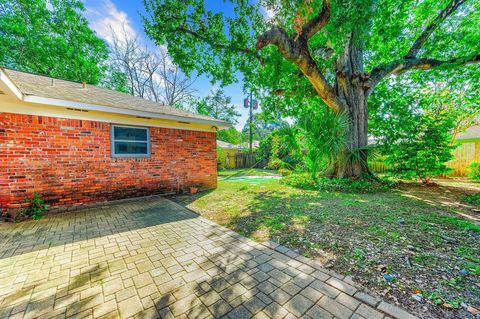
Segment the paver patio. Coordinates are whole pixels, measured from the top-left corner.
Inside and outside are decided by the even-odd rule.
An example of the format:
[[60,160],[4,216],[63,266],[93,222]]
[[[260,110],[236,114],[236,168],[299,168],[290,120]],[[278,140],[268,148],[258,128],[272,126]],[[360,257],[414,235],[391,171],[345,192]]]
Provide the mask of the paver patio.
[[245,318],[416,318],[408,313],[360,290],[349,279],[323,268],[318,264],[284,247],[272,243],[258,244],[203,218],[164,198],[152,197],[97,208],[49,216],[37,222],[32,221],[16,224],[0,224],[0,318],[62,318],[66,317],[123,318],[210,318],[214,317]]

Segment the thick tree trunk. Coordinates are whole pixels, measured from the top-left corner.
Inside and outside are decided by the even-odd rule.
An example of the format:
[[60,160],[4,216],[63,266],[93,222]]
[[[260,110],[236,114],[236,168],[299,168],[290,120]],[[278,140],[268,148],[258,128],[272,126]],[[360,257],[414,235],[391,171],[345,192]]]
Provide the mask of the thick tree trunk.
[[340,154],[338,160],[334,165],[332,174],[336,177],[358,177],[368,172],[367,157],[366,147],[368,142],[367,131],[368,133],[368,87],[366,87],[367,79],[364,73],[363,58],[363,50],[354,45],[353,41],[349,41],[344,53],[336,62],[336,70],[337,76],[335,86],[335,91],[344,104],[346,109],[344,111],[348,121],[347,143],[345,151]]

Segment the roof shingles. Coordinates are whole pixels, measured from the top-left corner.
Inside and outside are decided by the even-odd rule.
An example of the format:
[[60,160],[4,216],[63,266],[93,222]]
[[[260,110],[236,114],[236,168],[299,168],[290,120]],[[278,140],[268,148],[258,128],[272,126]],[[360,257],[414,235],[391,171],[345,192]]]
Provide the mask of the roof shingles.
[[49,77],[2,68],[5,73],[21,92],[26,96],[30,95],[45,98],[49,98],[94,105],[111,107],[137,111],[196,119],[209,121],[224,122],[227,126],[231,126],[226,122],[209,117],[158,103],[138,97],[96,86],[87,84],[85,87],[82,83],[57,79]]

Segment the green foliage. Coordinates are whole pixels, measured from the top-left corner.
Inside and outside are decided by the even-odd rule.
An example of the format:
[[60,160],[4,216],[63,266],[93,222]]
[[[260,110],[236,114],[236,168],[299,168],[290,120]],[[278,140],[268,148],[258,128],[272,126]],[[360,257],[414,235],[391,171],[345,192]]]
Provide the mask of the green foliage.
[[364,176],[358,179],[342,178],[314,178],[308,173],[293,173],[282,178],[282,183],[283,183],[293,187],[310,190],[318,190],[324,192],[364,193],[371,193],[384,192],[396,186],[396,184],[389,180],[371,176]]
[[225,168],[226,158],[227,154],[226,153],[222,148],[218,147],[216,152],[217,156],[217,164],[218,164],[220,168]]
[[200,114],[207,115],[217,119],[226,121],[233,124],[237,123],[237,119],[240,115],[236,110],[234,105],[231,104],[231,98],[225,95],[223,89],[216,89],[211,92],[208,96],[198,101],[197,108],[197,112]]
[[218,131],[217,132],[217,139],[226,142],[233,144],[238,144],[242,143],[243,139],[243,135],[233,127],[231,128],[226,129]]
[[80,81],[96,84],[100,82],[105,74],[106,68],[105,63],[108,56],[108,47],[89,27],[88,22],[82,14],[85,10],[83,3],[78,0],[0,0],[0,61],[0,65],[15,69],[71,80]]
[[471,164],[466,167],[470,170],[468,170],[467,176],[476,181],[480,181],[480,162],[472,162]]
[[395,183],[389,180],[370,176],[364,176],[358,179],[342,178],[323,178],[319,180],[317,186],[320,191],[344,192],[359,193],[372,193],[383,192],[388,190],[396,185]]
[[107,72],[107,74],[101,84],[106,88],[120,92],[128,94],[132,93],[129,91],[128,80],[126,74],[118,70],[114,67],[113,66],[109,66]]
[[[202,0],[144,0],[147,14],[144,20],[147,34],[159,45],[167,45],[170,56],[187,72],[196,71],[210,76],[213,82],[228,84],[244,79],[245,89],[254,93],[262,102],[262,110],[267,114],[292,118],[312,128],[319,122],[317,116],[328,115],[323,110],[328,90],[322,90],[312,77],[300,70],[297,57],[285,57],[275,45],[269,45],[258,51],[256,45],[263,34],[274,26],[280,27],[290,36],[299,31],[302,24],[310,20],[322,10],[322,0],[296,0],[224,1],[222,11]],[[372,89],[375,97],[382,96],[393,104],[400,100],[400,105],[418,106],[417,99],[411,99],[410,90],[427,98],[436,98],[452,113],[459,113],[456,106],[468,105],[469,110],[478,105],[478,86],[480,75],[478,64],[464,65],[461,60],[469,61],[478,55],[478,45],[480,38],[480,1],[466,1],[451,15],[443,19],[437,15],[448,6],[449,1],[421,0],[406,0],[401,2],[390,0],[332,0],[330,18],[322,30],[308,40],[308,46],[297,50],[304,49],[310,53],[312,70],[317,67],[334,91],[343,85],[337,76],[339,63],[350,39],[352,45],[361,51],[359,65],[365,65],[365,75],[369,76],[376,67],[395,64],[399,61],[403,61],[422,32],[432,23],[439,21],[438,25],[431,28],[432,33],[412,59],[435,59],[443,61],[458,61],[458,63],[446,63],[429,71],[422,70],[409,72],[396,78],[399,85],[390,85],[384,81]],[[308,128],[309,141],[305,140],[305,151],[304,163],[313,176],[331,162],[340,160],[366,160],[366,150],[360,149],[347,154],[339,142],[338,130],[320,132]],[[430,166],[425,172],[417,168],[417,173],[426,177],[444,171],[444,166],[431,168],[432,157],[444,161],[445,156],[433,156],[431,151],[425,163],[419,166]],[[382,126],[381,120],[391,123],[389,116],[378,108],[373,107],[371,127],[378,132],[377,125]],[[463,128],[475,118],[476,110],[457,122],[454,127]],[[314,142],[314,138],[324,139],[322,134],[332,135],[336,142],[328,144]],[[420,90],[438,85],[446,87],[440,95]],[[398,107],[390,107],[393,118],[398,120],[405,111]],[[368,119],[358,116],[348,119],[366,128]],[[337,93],[339,98],[350,100],[347,87],[344,92]],[[425,109],[409,110],[412,118],[427,110]],[[430,65],[426,63],[418,69],[430,69]],[[462,92],[457,99],[451,92]],[[268,17],[264,11],[273,12],[273,16]],[[385,74],[402,73],[391,70]],[[352,123],[347,121],[345,127],[350,128]],[[355,116],[351,111],[347,116]],[[287,47],[294,46],[288,42]]]
[[338,157],[345,151],[346,147],[347,120],[343,113],[335,113],[326,108],[311,107],[299,120],[298,125],[300,129],[299,138],[305,150],[303,159],[307,170],[314,180],[318,176],[319,172],[324,171],[340,158]]
[[475,193],[473,194],[466,194],[462,196],[462,201],[478,206],[480,206],[480,193]]
[[[252,129],[253,140],[261,141],[265,139],[276,130],[280,130],[289,127],[289,124],[285,121],[270,115],[266,113],[260,113],[256,114],[253,114],[253,118]],[[249,132],[250,124],[248,120],[242,129],[242,133],[248,141],[249,137]]]
[[271,134],[261,141],[258,150],[258,159],[267,159],[267,167],[271,169],[279,169],[283,168],[288,169],[293,169],[300,163],[301,157],[299,146],[296,137],[296,127],[287,125],[282,128],[274,130]]
[[458,117],[458,113],[450,106],[444,104],[443,96],[435,88],[415,86],[413,90],[394,81],[390,81],[389,84],[395,86],[396,90],[389,89],[387,84],[382,85],[372,99],[373,119],[372,124],[373,132],[377,137],[377,141],[385,158],[385,162],[391,172],[400,177],[410,179],[420,179],[428,184],[432,177],[447,173],[451,170],[444,164],[453,158],[452,152],[455,147],[452,140]]
[[282,178],[281,182],[287,185],[298,188],[302,189],[311,190],[315,190],[317,187],[317,181],[312,178],[311,174],[307,173],[293,173],[289,175]]
[[30,203],[30,205],[24,209],[23,213],[25,216],[33,218],[34,220],[38,220],[42,218],[43,213],[47,211],[49,207],[49,205],[45,203],[45,202],[40,194],[35,194],[34,193],[33,198],[29,198],[25,199],[25,202]]
[[[283,28],[290,35],[297,30],[294,23],[297,13],[306,16],[309,8],[314,11],[307,14],[310,19],[322,9],[322,0],[305,1],[299,0],[224,1],[222,10],[202,0],[144,0],[147,14],[144,20],[146,32],[158,45],[167,45],[170,56],[187,72],[196,71],[210,75],[213,81],[227,84],[238,81],[238,73],[242,74],[247,87],[256,91],[256,96],[262,100],[262,108],[270,113],[296,117],[302,110],[302,103],[319,97],[311,84],[294,63],[284,58],[276,47],[269,46],[256,53],[255,45],[259,36],[274,25]],[[331,0],[331,18],[320,33],[312,37],[308,43],[314,59],[331,81],[335,70],[333,62],[343,53],[347,39],[353,34],[355,43],[363,47],[365,63],[367,72],[377,65],[403,59],[412,45],[428,23],[432,21],[446,5],[447,1],[425,0],[421,1],[409,0],[400,2],[392,0]],[[480,21],[480,5],[478,1],[466,1],[456,13],[449,17],[441,27],[434,30],[434,35],[425,43],[422,57],[445,59],[460,56],[469,57],[478,53]],[[443,67],[450,81],[452,74],[459,74],[457,65]],[[445,74],[436,74],[433,78],[434,82],[445,78]],[[265,17],[266,10],[275,14],[270,18]],[[270,94],[282,89],[283,95]],[[466,67],[478,71],[478,66]],[[453,82],[460,82],[455,77]]]

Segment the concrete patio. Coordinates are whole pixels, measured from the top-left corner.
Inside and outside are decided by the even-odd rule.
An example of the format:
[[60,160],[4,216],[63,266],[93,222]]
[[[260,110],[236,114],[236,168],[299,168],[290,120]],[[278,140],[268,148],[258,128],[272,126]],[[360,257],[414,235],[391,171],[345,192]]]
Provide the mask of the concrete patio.
[[16,224],[0,224],[0,318],[131,318],[258,318],[416,318],[410,314],[359,289],[349,279],[325,269],[318,264],[284,247],[272,243],[258,244],[203,218],[164,198],[153,197],[119,203],[97,208],[49,216],[37,222],[33,221]]

